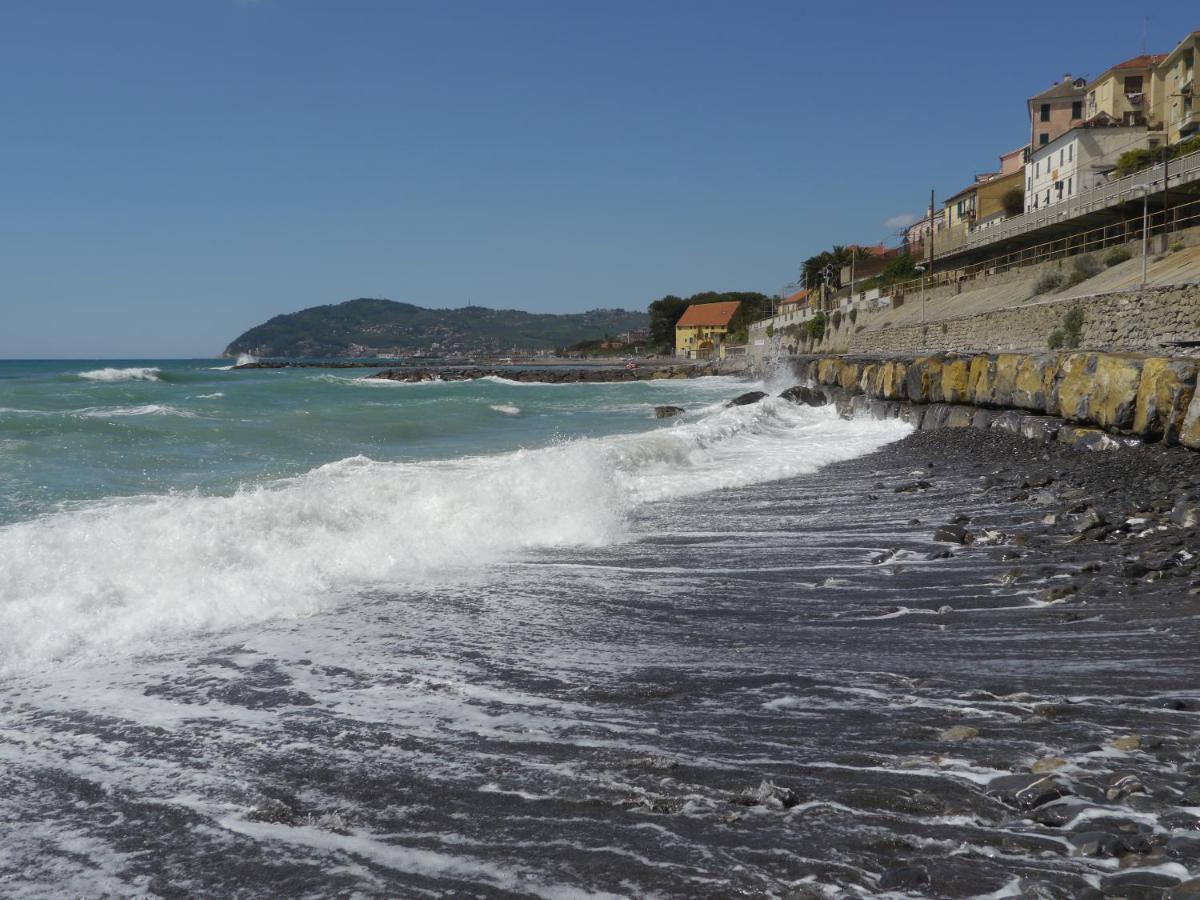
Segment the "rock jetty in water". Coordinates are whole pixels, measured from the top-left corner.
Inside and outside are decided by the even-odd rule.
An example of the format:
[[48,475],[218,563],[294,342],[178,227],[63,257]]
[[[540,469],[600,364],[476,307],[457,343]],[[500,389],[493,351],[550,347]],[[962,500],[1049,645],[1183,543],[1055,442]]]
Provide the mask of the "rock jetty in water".
[[388,369],[366,377],[411,383],[438,381],[464,381],[490,377],[525,383],[609,383],[667,379],[686,379],[713,374],[709,367],[695,366],[667,366],[669,367],[628,369],[613,367],[579,368],[536,368],[518,369],[473,367],[416,369],[400,368]]

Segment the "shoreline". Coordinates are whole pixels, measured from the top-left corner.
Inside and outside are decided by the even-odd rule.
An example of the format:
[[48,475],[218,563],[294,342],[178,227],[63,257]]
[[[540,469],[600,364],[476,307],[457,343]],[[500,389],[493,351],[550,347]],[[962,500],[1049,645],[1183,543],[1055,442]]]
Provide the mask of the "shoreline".
[[[269,891],[300,877],[304,893],[608,892],[671,897],[786,896],[801,900],[898,892],[910,896],[1159,897],[1200,887],[1200,688],[1196,683],[1196,562],[1175,552],[1200,538],[1196,524],[1175,524],[1168,495],[1184,475],[1195,489],[1198,473],[1183,449],[1147,448],[1099,455],[969,429],[916,432],[875,452],[805,475],[652,504],[636,516],[634,542],[541,550],[472,584],[473,601],[453,585],[389,597],[384,591],[307,619],[234,628],[175,652],[47,679],[20,679],[22,702],[10,709],[12,733],[25,736],[9,755],[13,865],[48,852],[40,834],[61,828],[95,846],[153,849],[119,859],[123,884],[185,882],[192,893],[225,894],[234,888]],[[153,759],[140,779],[88,759]],[[393,860],[434,853],[446,866],[414,870]],[[58,879],[83,869],[75,857],[54,856]],[[525,568],[536,573],[515,589],[511,576]]]

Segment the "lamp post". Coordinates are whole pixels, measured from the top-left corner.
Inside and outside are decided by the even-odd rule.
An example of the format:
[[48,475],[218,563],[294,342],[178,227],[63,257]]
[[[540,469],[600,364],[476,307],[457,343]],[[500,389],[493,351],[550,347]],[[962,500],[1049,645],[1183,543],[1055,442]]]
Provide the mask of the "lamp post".
[[914,267],[921,276],[920,307],[921,311],[922,337],[924,346],[925,340],[926,313],[925,308],[925,265],[919,264]]
[[1141,287],[1145,289],[1148,278],[1149,219],[1148,202],[1150,191],[1149,180],[1145,184],[1136,186],[1131,191],[1135,194],[1140,193],[1143,198],[1142,272],[1141,279]]

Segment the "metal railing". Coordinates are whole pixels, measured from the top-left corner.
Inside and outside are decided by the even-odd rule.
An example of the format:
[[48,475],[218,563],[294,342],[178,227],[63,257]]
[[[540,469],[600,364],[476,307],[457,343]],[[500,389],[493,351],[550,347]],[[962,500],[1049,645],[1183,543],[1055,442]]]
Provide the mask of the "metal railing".
[[[1099,227],[987,259],[970,265],[936,271],[932,274],[882,288],[883,295],[868,302],[857,300],[847,306],[863,311],[881,309],[902,303],[907,295],[949,286],[961,292],[975,280],[1056,260],[1127,244],[1142,239],[1143,217],[1139,214],[1136,218]],[[1152,211],[1148,219],[1147,237],[1165,234],[1200,225],[1200,199],[1161,210]],[[778,330],[790,324],[805,322],[819,311],[812,306],[782,315],[776,315],[750,324],[750,331],[764,331],[769,324]]]
[[[1078,194],[1073,197],[1040,209],[1030,211],[968,234],[964,244],[948,246],[940,253],[935,237],[935,258],[1005,240],[1049,225],[1062,224],[1074,218],[1123,204],[1141,195],[1141,191],[1148,187],[1158,191],[1163,190],[1163,163],[1158,163],[1144,170]],[[1200,179],[1200,151],[1168,161],[1167,166],[1168,186],[1180,186]]]

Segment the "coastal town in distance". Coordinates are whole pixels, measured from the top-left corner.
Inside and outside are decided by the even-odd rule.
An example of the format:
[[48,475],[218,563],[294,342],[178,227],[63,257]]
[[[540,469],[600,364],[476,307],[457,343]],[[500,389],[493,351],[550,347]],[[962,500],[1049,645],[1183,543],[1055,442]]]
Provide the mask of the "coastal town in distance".
[[1089,10],[753,3],[221,0],[203,4],[8,2],[9,180],[0,251],[0,898],[722,898],[797,900],[1179,900],[1200,896],[1200,121],[1195,103],[1200,7],[1098,0]]

